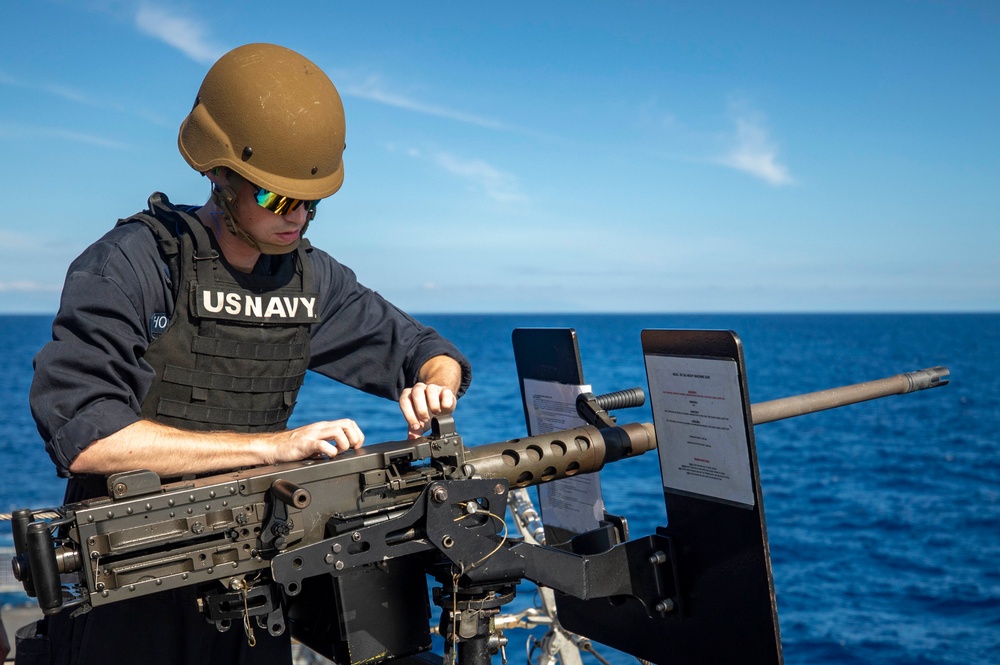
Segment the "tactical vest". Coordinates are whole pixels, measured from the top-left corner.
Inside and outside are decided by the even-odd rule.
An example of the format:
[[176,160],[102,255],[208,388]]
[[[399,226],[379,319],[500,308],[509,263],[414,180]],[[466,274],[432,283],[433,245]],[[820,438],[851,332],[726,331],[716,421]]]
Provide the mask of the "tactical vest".
[[175,299],[174,311],[161,335],[152,341],[143,356],[157,376],[140,406],[143,418],[189,430],[222,430],[242,432],[265,432],[283,430],[293,409],[308,366],[310,325],[318,320],[319,297],[314,288],[312,261],[306,254],[309,246],[305,239],[294,253],[272,257],[278,267],[270,276],[250,275],[232,269],[223,259],[204,225],[195,217],[180,211],[155,195],[150,200],[150,213],[141,213],[118,223],[143,222],[152,230],[170,267]]

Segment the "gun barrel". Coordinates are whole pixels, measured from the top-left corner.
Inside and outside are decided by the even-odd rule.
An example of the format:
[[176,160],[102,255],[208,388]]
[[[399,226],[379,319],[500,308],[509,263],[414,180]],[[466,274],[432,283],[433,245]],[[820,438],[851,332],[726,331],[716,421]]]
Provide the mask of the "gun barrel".
[[618,427],[602,428],[587,426],[507,441],[471,447],[466,454],[466,461],[471,467],[470,471],[484,478],[506,478],[514,489],[600,470],[607,463],[623,458],[640,455],[656,447],[655,431],[651,423],[630,423]]
[[949,370],[944,365],[901,374],[881,379],[810,393],[754,404],[751,408],[753,424],[756,425],[888,396],[943,386],[948,383]]

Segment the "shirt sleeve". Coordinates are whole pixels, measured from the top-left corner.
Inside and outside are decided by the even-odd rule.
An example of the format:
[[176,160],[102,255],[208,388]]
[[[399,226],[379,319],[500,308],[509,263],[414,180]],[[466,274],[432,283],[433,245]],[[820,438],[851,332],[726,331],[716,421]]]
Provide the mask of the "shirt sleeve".
[[338,381],[369,393],[397,400],[404,389],[415,384],[421,367],[430,358],[441,355],[453,358],[462,366],[462,379],[458,397],[463,394],[471,382],[471,365],[462,353],[447,339],[394,306],[377,293],[359,283],[354,272],[321,250],[313,248],[310,253],[313,260],[317,289],[322,300],[319,323],[314,324],[311,337],[311,369]]
[[140,419],[140,406],[154,379],[154,371],[142,358],[149,343],[149,322],[153,313],[171,314],[172,300],[168,274],[151,232],[140,224],[130,224],[115,229],[85,251],[69,268],[58,312],[53,324],[53,337],[34,358],[34,376],[29,397],[32,415],[60,476],[69,476],[69,467],[82,450],[95,441],[110,435]]

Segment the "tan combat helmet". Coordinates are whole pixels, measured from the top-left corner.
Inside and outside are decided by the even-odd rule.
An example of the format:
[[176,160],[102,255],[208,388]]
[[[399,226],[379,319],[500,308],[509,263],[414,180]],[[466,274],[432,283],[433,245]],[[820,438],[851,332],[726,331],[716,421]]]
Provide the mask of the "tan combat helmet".
[[[345,121],[342,101],[333,83],[317,65],[294,51],[273,44],[255,43],[239,47],[222,56],[211,68],[204,79],[192,110],[181,124],[178,139],[179,150],[190,166],[202,173],[223,167],[256,185],[289,198],[312,201],[330,196],[341,187],[344,175],[342,156],[345,146]],[[229,230],[266,254],[291,252],[297,245],[279,246],[260,243],[238,228],[232,205],[236,188],[224,188],[219,198]]]

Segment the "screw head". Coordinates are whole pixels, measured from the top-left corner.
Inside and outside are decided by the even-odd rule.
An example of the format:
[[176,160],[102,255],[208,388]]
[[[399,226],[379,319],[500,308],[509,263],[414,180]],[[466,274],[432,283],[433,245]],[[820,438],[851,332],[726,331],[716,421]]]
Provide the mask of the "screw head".
[[674,608],[674,603],[672,599],[666,598],[657,603],[655,607],[655,610],[662,613],[671,612]]

